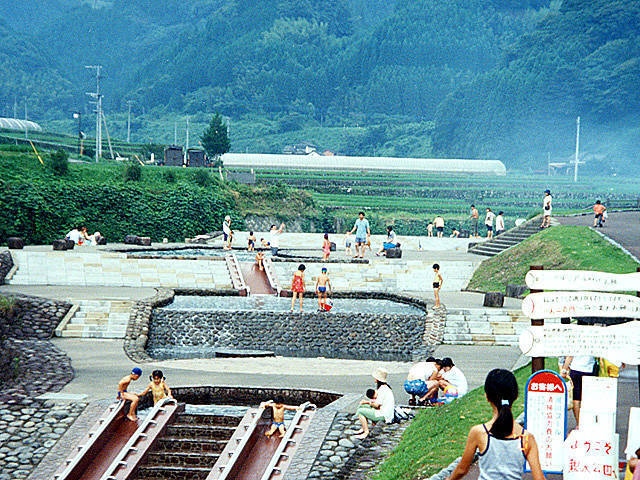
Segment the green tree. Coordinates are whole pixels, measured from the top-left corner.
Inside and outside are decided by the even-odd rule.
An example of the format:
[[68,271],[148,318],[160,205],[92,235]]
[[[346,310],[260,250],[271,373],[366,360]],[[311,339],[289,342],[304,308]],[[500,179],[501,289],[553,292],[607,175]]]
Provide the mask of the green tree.
[[230,138],[229,140],[227,125],[224,123],[221,115],[216,112],[212,118],[207,130],[205,130],[200,138],[202,145],[209,156],[213,158],[215,166],[219,165],[221,155],[229,151],[230,147]]

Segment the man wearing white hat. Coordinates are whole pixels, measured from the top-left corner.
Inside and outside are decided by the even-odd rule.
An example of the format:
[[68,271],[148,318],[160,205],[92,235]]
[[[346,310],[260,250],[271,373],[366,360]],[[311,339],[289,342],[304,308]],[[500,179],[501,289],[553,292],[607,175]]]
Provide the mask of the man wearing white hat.
[[367,437],[369,433],[368,420],[375,422],[385,421],[387,423],[393,423],[395,403],[393,392],[387,382],[387,378],[388,372],[382,368],[376,368],[372,374],[373,377],[376,381],[376,394],[374,399],[365,399],[361,401],[356,413],[361,424],[362,429],[353,436],[359,439],[363,439]]

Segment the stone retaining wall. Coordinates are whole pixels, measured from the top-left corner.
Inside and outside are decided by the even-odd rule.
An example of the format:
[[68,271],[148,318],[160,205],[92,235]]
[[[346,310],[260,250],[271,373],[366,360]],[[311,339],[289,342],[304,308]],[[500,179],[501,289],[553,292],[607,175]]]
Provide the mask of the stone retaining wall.
[[0,285],[2,285],[7,275],[13,266],[14,265],[12,257],[10,252],[7,250],[5,251],[0,251]]
[[[432,326],[426,314],[402,315],[393,314],[345,313],[310,313],[247,311],[225,312],[214,311],[206,312],[155,310],[151,316],[151,321],[146,330],[146,353],[154,358],[200,358],[213,357],[217,348],[273,351],[277,355],[301,357],[317,357],[412,361],[414,351],[422,349],[425,339],[430,342],[432,338],[424,333]],[[414,304],[424,309],[424,301],[388,294],[357,294],[358,298],[382,298]]]
[[[397,315],[252,312],[186,312],[153,310],[171,302],[174,295],[238,295],[232,290],[157,289],[155,295],[134,304],[125,338],[124,351],[135,362],[146,362],[159,358],[200,358],[213,357],[215,348],[225,348],[274,351],[278,355],[302,357],[321,356],[341,358],[412,361],[423,359],[431,353],[442,337],[444,316],[439,314],[409,315]],[[407,303],[426,310],[426,302],[417,298],[381,293],[353,293],[341,293],[341,298],[370,298],[385,299]]]
[[11,312],[0,311],[0,331],[4,336],[17,339],[48,339],[52,337],[55,329],[72,306],[70,303],[23,295],[9,297],[14,299],[15,304]]

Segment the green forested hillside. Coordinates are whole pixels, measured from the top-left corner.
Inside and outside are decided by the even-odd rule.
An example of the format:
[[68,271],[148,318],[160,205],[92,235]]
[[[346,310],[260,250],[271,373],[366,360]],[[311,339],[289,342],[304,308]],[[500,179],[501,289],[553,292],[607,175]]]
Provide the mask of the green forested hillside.
[[215,111],[230,119],[232,150],[280,152],[286,144],[305,140],[340,153],[360,154],[499,158],[512,168],[542,170],[548,160],[567,160],[574,150],[575,117],[581,116],[583,129],[582,150],[590,168],[613,170],[634,165],[639,138],[640,0],[467,0],[414,0],[410,2],[347,0],[141,0],[26,0],[19,2],[0,0],[0,57],[7,59],[0,72],[0,115],[12,115],[15,103],[21,116],[26,97],[31,118],[52,128],[73,131],[72,111],[81,110],[89,120],[93,111],[85,92],[95,90],[94,72],[84,69],[85,65],[103,65],[102,92],[113,135],[126,135],[124,116],[131,101],[133,115],[132,140],[172,143],[177,125],[182,133],[186,115],[190,117],[195,138]]

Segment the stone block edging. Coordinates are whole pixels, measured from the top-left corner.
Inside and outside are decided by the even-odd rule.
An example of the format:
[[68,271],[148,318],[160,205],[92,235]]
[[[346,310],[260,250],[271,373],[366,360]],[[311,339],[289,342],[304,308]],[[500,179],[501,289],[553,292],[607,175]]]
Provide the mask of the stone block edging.
[[2,285],[7,277],[8,277],[12,269],[16,268],[15,267],[10,251],[6,250],[0,252],[0,285]]

